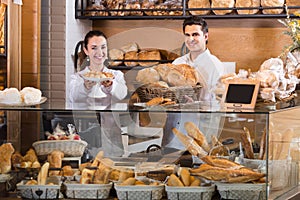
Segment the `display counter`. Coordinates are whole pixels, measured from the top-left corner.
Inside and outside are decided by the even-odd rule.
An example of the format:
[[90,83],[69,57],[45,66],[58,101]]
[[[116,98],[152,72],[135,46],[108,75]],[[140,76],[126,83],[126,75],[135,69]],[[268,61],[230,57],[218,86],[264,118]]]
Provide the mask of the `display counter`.
[[[77,132],[83,140],[87,142],[87,150],[80,159],[66,159],[65,161],[76,168],[80,164],[94,159],[99,151],[103,150],[105,156],[113,160],[115,165],[136,168],[138,163],[154,163],[175,165],[182,167],[197,168],[204,162],[200,159],[189,154],[184,145],[174,134],[174,128],[186,135],[185,122],[193,122],[205,136],[210,149],[207,153],[212,154],[214,147],[212,138],[215,136],[228,152],[229,158],[255,171],[264,174],[264,182],[260,183],[259,199],[290,199],[298,193],[299,177],[299,160],[300,118],[299,114],[300,110],[298,98],[296,97],[284,102],[270,103],[258,102],[254,110],[228,110],[221,107],[216,103],[197,102],[185,104],[181,104],[164,107],[160,106],[148,107],[142,104],[129,105],[125,102],[114,104],[110,107],[91,107],[87,109],[75,109],[50,105],[47,101],[41,105],[22,107],[0,107],[2,114],[1,135],[1,143],[9,142],[13,144],[15,150],[24,155],[33,143],[47,139],[46,132],[53,133],[59,123],[62,130],[68,130],[68,124],[74,124]],[[242,195],[241,191],[246,192],[243,198],[253,199],[248,195],[256,184],[251,181],[247,183],[228,183],[213,180],[212,183],[216,185],[213,199],[225,199],[224,192],[230,197],[235,191],[238,195]],[[6,195],[0,199],[17,199],[16,185],[20,178],[15,182],[10,182],[9,192],[6,187],[2,189]],[[254,158],[247,158],[248,153],[241,136],[245,132],[249,132]],[[28,132],[26,127],[37,127],[38,132]],[[13,167],[11,173],[17,173],[18,169]],[[39,156],[40,162],[43,163],[46,159]],[[32,114],[39,117],[33,121]],[[238,186],[236,191],[231,186]],[[221,187],[227,184],[225,189]]]

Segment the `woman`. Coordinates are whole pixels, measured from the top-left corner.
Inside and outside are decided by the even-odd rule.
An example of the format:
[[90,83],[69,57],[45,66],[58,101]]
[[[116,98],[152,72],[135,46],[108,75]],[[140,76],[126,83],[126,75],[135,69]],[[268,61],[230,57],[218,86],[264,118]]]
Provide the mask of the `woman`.
[[[127,88],[123,73],[121,71],[108,69],[105,64],[108,57],[107,38],[101,31],[94,30],[87,33],[84,40],[84,45],[83,49],[89,63],[89,65],[79,72],[71,76],[69,96],[69,101],[73,109],[95,109],[100,108],[97,106],[109,106],[115,102],[124,99],[127,94]],[[115,120],[119,121],[116,117],[114,113],[108,112],[102,112],[100,115],[100,128],[98,121],[99,114],[94,115],[85,122],[89,124],[88,129],[84,131],[80,131],[79,133],[83,139],[89,143],[89,148],[92,152],[92,155],[97,154],[99,150],[103,150],[107,156],[121,156],[123,153],[123,147],[121,134],[121,130]],[[101,82],[86,80],[83,76],[87,73],[92,71],[110,73],[113,75],[113,79]],[[80,113],[75,116],[73,111],[73,117],[80,119],[74,121],[82,121],[82,116]]]
[[[127,94],[127,88],[123,73],[121,71],[108,69],[105,65],[105,61],[107,60],[108,56],[107,39],[105,35],[100,31],[93,30],[87,33],[84,40],[84,46],[83,48],[89,62],[89,66],[88,66],[83,70],[71,76],[70,88],[69,95],[69,100],[73,108],[88,108],[91,106],[108,106],[117,101],[121,100],[125,98]],[[83,78],[83,74],[90,72],[90,71],[105,72],[113,74],[114,78],[100,83],[93,81],[87,80]]]

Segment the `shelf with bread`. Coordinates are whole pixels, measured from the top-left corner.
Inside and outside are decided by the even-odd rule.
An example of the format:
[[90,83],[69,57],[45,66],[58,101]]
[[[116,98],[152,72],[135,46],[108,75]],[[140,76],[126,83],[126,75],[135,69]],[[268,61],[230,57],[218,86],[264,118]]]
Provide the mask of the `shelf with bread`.
[[[106,3],[101,1],[94,1],[93,3],[85,2],[77,0],[75,8],[75,19],[89,19],[93,20],[102,19],[126,19],[130,20],[143,19],[182,19],[190,15],[200,15],[206,18],[217,18],[221,19],[234,18],[287,18],[287,10],[290,14],[300,10],[300,2],[293,0],[282,1],[258,0],[245,1],[243,0],[233,0],[219,1],[215,0],[209,1],[210,0],[199,1],[195,0],[171,1],[132,1],[128,3],[128,1],[107,1]],[[294,15],[290,15],[290,17],[295,17]]]

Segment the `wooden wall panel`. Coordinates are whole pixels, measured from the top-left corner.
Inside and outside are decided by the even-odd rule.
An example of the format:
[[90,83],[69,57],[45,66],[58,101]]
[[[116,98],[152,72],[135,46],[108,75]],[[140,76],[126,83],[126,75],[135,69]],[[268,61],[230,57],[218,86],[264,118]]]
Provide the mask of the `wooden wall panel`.
[[[275,19],[209,19],[207,20],[209,27],[209,39],[208,46],[210,50],[224,62],[236,62],[237,70],[250,68],[256,72],[263,61],[272,57],[276,57],[280,55],[285,45],[291,43],[290,38],[284,35],[283,32],[286,29]],[[109,37],[128,30],[145,27],[162,27],[172,29],[176,31],[182,32],[182,20],[102,20],[96,20],[92,23],[94,29],[102,30]],[[139,34],[135,37],[142,37],[144,36]],[[154,38],[143,38],[146,40],[150,40]],[[167,40],[169,38],[160,38],[163,40]]]

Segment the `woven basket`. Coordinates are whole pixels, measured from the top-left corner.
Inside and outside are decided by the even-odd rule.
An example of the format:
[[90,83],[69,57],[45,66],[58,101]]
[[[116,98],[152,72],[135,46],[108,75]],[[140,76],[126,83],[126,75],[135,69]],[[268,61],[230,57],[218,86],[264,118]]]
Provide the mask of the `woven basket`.
[[197,186],[187,187],[182,187],[166,186],[165,188],[167,193],[168,199],[169,200],[184,200],[188,199],[193,200],[211,200],[212,197],[215,190],[215,185],[211,185],[213,186],[201,186],[195,187]]
[[82,156],[87,145],[87,142],[86,142],[82,140],[41,140],[43,141],[38,141],[33,143],[32,145],[34,148],[38,156],[41,156],[50,154],[52,151],[57,150],[61,151],[63,152],[65,157],[80,157]]
[[78,199],[106,199],[109,197],[110,191],[112,187],[112,183],[106,184],[83,184],[75,183],[77,184],[69,183],[63,183],[65,186],[66,190],[66,194],[67,198]]
[[137,186],[139,185],[122,186],[117,184],[115,184],[114,187],[116,190],[118,199],[121,200],[158,200],[162,199],[164,189],[164,185],[163,184],[155,186],[149,185],[143,185]]
[[198,98],[202,86],[199,85],[191,87],[192,86],[182,86],[165,88],[159,87],[150,87],[147,85],[142,85],[136,89],[136,91],[142,103],[143,102],[147,102],[152,99],[156,97],[160,97],[169,98],[176,102],[177,103],[185,103],[186,101],[185,95],[193,99],[194,100],[198,100]]
[[265,200],[267,196],[266,191],[267,191],[266,186],[267,188],[266,184],[262,184],[242,183],[216,183],[217,187],[222,199],[244,200],[251,200],[255,199],[260,200]]

